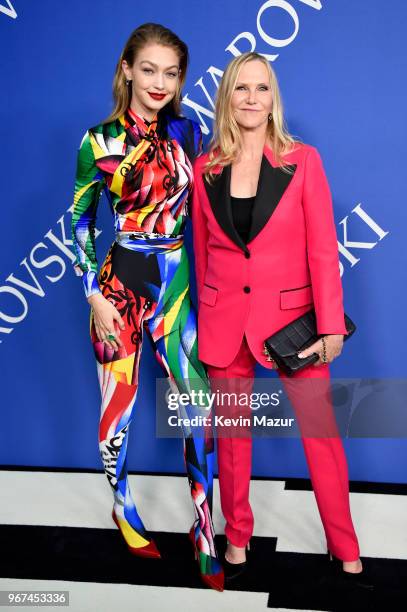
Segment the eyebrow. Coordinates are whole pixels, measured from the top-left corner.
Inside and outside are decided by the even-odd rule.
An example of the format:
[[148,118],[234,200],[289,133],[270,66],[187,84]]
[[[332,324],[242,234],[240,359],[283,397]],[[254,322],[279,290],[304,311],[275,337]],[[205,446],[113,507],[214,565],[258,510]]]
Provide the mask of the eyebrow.
[[[148,60],[141,60],[141,63],[148,63],[157,68],[158,68],[158,65]],[[167,70],[171,68],[177,68],[178,70],[179,66],[177,65],[173,65],[166,68],[166,70]]]
[[[248,84],[240,81],[236,83],[236,86],[241,85],[246,85]],[[264,85],[268,87],[270,87],[270,84],[269,84],[262,82],[261,83],[257,83],[257,85]]]

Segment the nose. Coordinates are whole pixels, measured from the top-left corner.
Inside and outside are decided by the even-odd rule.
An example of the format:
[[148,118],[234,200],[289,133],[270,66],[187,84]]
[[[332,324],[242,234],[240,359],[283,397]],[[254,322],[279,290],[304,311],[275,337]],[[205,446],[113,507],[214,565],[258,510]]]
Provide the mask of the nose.
[[164,77],[162,73],[157,73],[154,85],[155,85],[156,89],[160,90],[164,89]]
[[249,90],[248,95],[247,101],[249,104],[253,104],[256,103],[256,94],[255,90]]

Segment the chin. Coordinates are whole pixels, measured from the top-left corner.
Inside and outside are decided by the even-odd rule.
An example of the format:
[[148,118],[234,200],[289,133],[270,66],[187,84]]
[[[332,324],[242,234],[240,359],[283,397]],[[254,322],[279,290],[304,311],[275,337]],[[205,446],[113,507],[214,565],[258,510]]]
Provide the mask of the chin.
[[239,127],[245,129],[251,129],[253,130],[259,128],[262,124],[258,122],[254,122],[246,121],[248,122],[243,122],[239,123]]
[[170,97],[167,97],[160,101],[152,99],[149,95],[148,98],[145,102],[145,106],[150,109],[156,111],[158,111],[165,107],[171,99]]

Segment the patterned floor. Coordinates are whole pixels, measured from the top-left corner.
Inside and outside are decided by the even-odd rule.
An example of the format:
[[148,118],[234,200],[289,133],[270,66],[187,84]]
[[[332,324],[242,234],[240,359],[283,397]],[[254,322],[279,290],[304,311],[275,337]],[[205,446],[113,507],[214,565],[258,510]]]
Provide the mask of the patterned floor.
[[[152,533],[163,556],[162,560],[142,560],[130,555],[110,516],[112,498],[105,477],[102,473],[31,470],[4,468],[0,471],[0,485],[4,496],[0,511],[0,590],[67,590],[70,594],[69,612],[145,611],[180,610],[181,605],[189,611],[288,610],[405,610],[407,590],[407,485],[351,483],[351,508],[365,566],[377,584],[374,594],[366,595],[338,588],[330,575],[328,562],[324,553],[325,542],[314,497],[308,480],[280,480],[254,479],[251,485],[251,501],[255,518],[255,530],[252,538],[248,573],[222,594],[205,588],[200,581],[186,534],[193,520],[192,507],[186,477],[176,475],[130,475],[130,483],[141,516]],[[218,483],[215,479],[214,518],[219,550],[224,549],[223,522],[219,509]],[[167,510],[164,517],[161,509],[163,499]]]

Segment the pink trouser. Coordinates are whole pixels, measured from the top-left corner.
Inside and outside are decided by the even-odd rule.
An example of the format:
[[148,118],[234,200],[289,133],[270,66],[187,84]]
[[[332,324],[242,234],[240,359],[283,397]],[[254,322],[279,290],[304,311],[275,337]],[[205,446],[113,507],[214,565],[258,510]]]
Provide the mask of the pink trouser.
[[[359,547],[350,512],[348,470],[342,441],[337,430],[330,394],[330,377],[328,365],[315,366],[311,365],[290,378],[277,370],[294,410],[299,427],[314,493],[325,532],[328,548],[336,556],[345,561],[353,561],[359,559]],[[225,533],[228,540],[237,547],[245,547],[253,532],[254,519],[249,499],[252,453],[252,441],[250,433],[243,434],[241,429],[238,438],[220,433],[217,440],[218,465],[221,506],[226,522]],[[213,379],[234,379],[231,384],[236,392],[250,392],[253,384],[255,360],[244,336],[241,347],[232,363],[226,367],[217,367],[206,364],[213,391],[225,388],[225,383]],[[243,416],[252,411],[248,408]],[[226,383],[229,392],[233,389]]]

